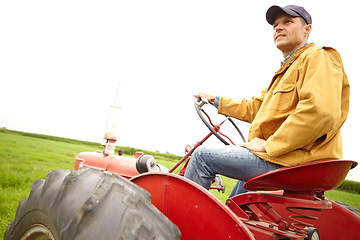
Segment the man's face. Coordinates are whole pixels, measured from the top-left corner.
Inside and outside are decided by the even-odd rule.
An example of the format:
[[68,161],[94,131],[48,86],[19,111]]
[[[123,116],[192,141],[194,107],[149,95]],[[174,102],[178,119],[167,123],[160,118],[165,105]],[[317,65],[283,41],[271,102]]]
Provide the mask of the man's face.
[[299,17],[293,17],[289,15],[285,14],[277,17],[273,25],[273,36],[276,47],[284,53],[284,57],[288,55],[293,51],[302,45],[306,43],[309,34],[311,30],[311,25],[307,25],[303,19]]

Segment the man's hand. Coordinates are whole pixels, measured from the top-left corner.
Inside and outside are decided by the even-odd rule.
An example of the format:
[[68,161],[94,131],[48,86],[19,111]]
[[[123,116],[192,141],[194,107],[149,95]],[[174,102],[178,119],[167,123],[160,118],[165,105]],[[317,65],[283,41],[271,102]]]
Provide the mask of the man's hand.
[[199,92],[199,93],[194,95],[195,98],[199,98],[198,97],[202,98],[202,97],[206,98],[209,102],[214,102],[216,97],[215,95],[211,95],[204,93]]
[[243,147],[249,149],[250,151],[259,152],[266,152],[266,150],[264,146],[266,141],[267,140],[261,139],[256,137],[249,142],[247,142],[240,144],[240,147]]

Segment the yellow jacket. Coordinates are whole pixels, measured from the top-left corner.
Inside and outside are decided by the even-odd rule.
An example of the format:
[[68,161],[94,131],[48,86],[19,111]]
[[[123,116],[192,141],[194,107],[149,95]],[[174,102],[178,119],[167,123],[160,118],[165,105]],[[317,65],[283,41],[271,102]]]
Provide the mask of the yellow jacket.
[[264,89],[260,95],[248,100],[236,101],[222,96],[219,100],[218,113],[251,123],[248,140],[258,137],[266,140],[265,147],[267,153],[253,152],[264,160],[286,166],[327,159],[342,159],[342,140],[340,134],[340,129],[348,115],[350,87],[339,53],[335,49],[328,47],[317,47],[312,43],[297,50],[281,67],[275,74],[268,88]]

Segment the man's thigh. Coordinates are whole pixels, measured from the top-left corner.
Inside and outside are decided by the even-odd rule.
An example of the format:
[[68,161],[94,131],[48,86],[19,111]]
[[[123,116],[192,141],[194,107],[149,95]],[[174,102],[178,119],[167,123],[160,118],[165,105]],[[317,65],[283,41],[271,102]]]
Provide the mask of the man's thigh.
[[228,177],[246,181],[251,178],[275,169],[281,168],[282,166],[265,161],[260,158],[254,154],[246,148],[235,146],[222,146],[220,147],[202,147],[200,151],[202,156],[208,167],[212,172],[216,174],[220,174]]

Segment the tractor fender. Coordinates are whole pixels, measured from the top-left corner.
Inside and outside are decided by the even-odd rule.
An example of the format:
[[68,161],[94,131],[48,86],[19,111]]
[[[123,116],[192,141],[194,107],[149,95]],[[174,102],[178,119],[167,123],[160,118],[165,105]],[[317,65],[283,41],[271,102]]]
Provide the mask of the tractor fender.
[[152,197],[152,204],[156,207],[176,225],[177,225],[182,235],[181,240],[192,239],[255,239],[253,235],[250,231],[244,224],[230,209],[206,189],[186,178],[181,176],[169,173],[149,172],[134,177],[129,180],[149,192]]

